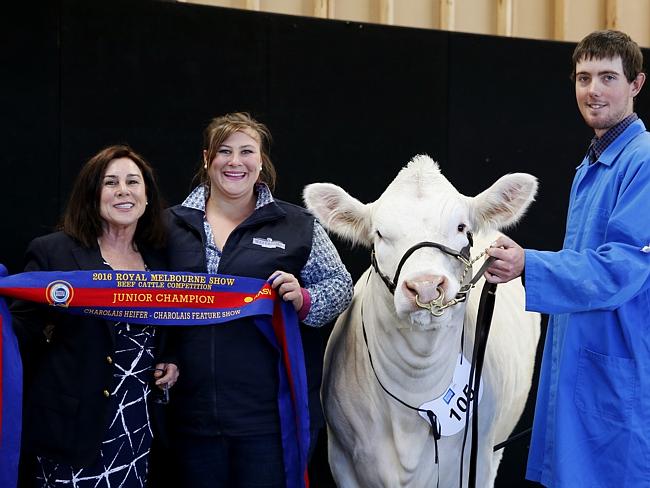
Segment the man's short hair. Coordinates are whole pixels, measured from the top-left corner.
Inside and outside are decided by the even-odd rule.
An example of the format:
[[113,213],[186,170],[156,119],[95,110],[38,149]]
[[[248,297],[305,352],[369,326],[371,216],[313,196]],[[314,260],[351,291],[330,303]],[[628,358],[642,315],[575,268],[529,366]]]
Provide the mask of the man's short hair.
[[579,42],[572,55],[573,69],[571,77],[575,82],[576,67],[579,61],[595,59],[597,60],[604,59],[613,59],[619,56],[621,57],[623,69],[628,82],[632,82],[643,69],[643,55],[637,43],[631,39],[628,35],[622,32],[614,30],[603,30],[593,32],[588,35]]

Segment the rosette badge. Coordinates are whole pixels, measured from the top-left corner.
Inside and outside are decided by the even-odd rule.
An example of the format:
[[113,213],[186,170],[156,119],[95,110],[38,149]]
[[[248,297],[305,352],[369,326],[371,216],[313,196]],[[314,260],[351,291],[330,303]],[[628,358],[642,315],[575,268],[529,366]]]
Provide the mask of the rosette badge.
[[50,305],[67,307],[71,301],[74,295],[74,291],[72,286],[67,281],[57,280],[49,284],[46,289],[46,296],[47,300]]

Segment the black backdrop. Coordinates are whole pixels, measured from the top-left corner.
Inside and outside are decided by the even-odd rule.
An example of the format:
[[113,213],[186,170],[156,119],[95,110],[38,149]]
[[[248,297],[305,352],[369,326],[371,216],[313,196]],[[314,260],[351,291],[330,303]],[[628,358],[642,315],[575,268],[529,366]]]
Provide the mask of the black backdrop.
[[[4,11],[0,24],[2,139],[2,204],[4,215],[0,259],[13,273],[21,270],[23,249],[31,238],[49,232],[56,223],[78,169],[88,157],[107,144],[127,142],[156,166],[164,194],[170,204],[179,202],[190,189],[190,181],[199,160],[201,131],[211,117],[228,111],[247,110],[268,124],[274,136],[272,155],[280,176],[276,196],[300,204],[302,187],[309,182],[327,181],[339,184],[362,201],[375,200],[401,167],[416,153],[429,153],[461,192],[475,195],[503,174],[516,171],[530,172],[540,179],[540,195],[523,223],[509,233],[527,247],[554,250],[561,245],[570,180],[591,136],[576,108],[569,75],[572,44],[507,38],[314,19],[165,2],[60,0],[38,5],[21,2]],[[499,487],[528,485],[523,479],[528,442],[522,441],[506,450],[497,481]],[[368,253],[335,241],[355,280],[368,264]],[[312,464],[312,487],[331,487],[323,442]],[[518,429],[531,425],[533,403],[531,399]],[[643,118],[649,107],[643,96],[636,109]]]

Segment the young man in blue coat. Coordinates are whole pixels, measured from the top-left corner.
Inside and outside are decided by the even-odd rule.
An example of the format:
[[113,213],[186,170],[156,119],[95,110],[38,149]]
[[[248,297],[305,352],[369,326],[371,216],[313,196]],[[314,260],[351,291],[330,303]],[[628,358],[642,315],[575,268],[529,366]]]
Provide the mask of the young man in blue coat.
[[544,350],[527,473],[527,478],[549,487],[650,487],[650,296],[650,135],[633,110],[633,101],[645,82],[642,54],[637,44],[624,33],[609,30],[591,33],[578,44],[573,55],[576,100],[583,119],[596,132],[587,155],[578,167],[571,190],[563,250],[554,252],[523,249],[509,238],[499,238],[488,252],[496,259],[486,273],[486,280],[502,284],[520,276],[525,279],[526,309],[551,314]]

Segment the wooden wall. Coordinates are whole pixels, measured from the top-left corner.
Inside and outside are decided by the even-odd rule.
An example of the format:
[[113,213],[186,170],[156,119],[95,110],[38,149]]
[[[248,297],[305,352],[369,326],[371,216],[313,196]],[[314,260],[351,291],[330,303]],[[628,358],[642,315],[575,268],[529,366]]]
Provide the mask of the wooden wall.
[[628,32],[642,47],[650,47],[650,0],[181,0],[186,2],[269,12],[383,24],[458,31],[462,32],[564,41],[577,41],[593,30],[608,28],[614,28]]

